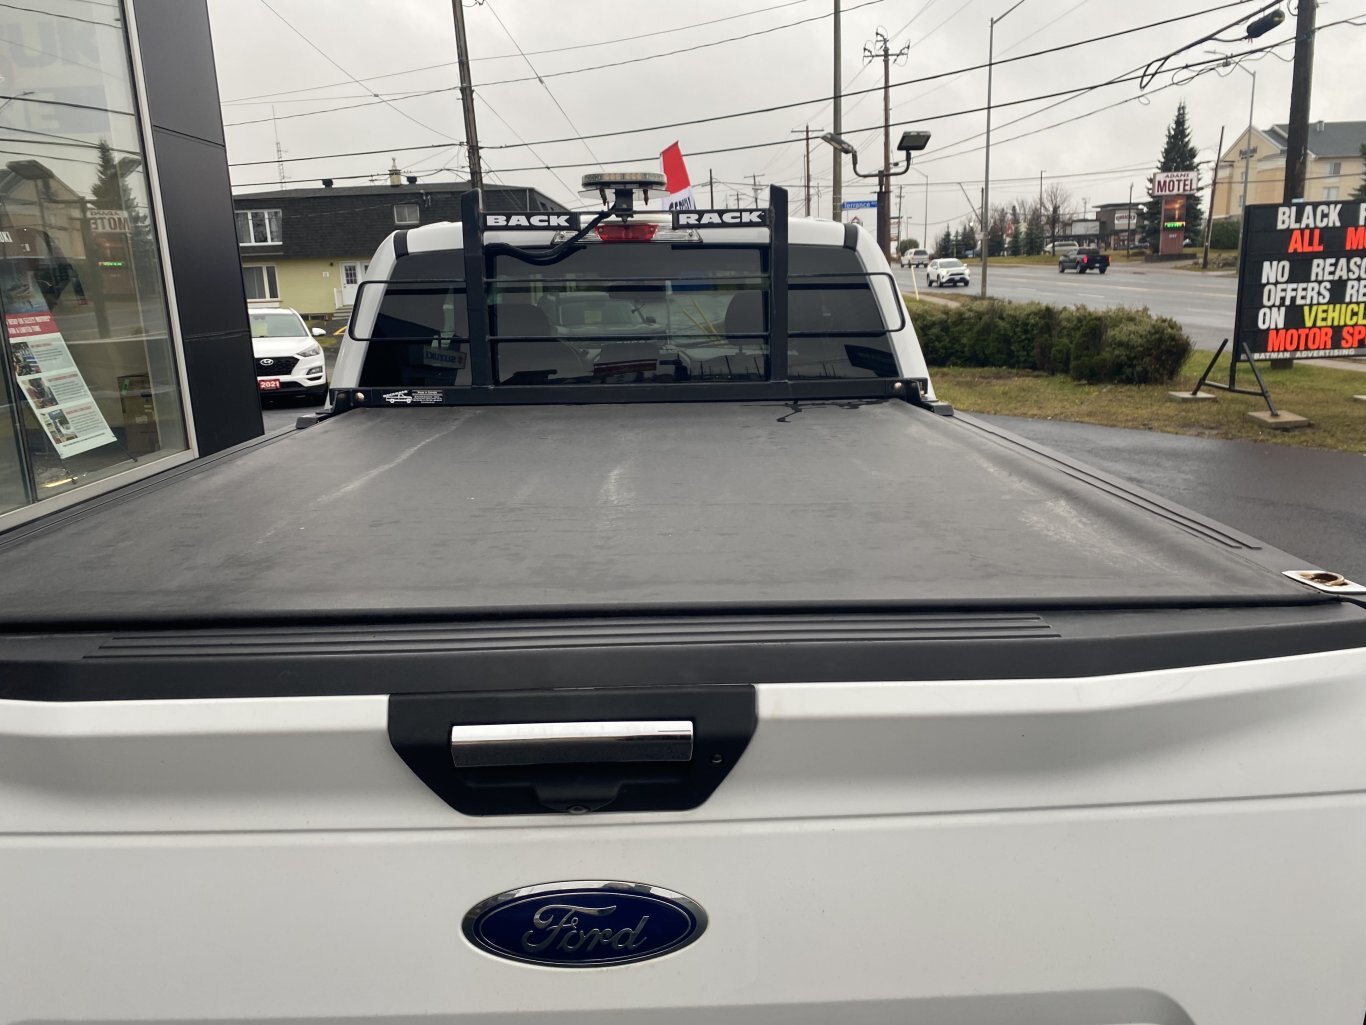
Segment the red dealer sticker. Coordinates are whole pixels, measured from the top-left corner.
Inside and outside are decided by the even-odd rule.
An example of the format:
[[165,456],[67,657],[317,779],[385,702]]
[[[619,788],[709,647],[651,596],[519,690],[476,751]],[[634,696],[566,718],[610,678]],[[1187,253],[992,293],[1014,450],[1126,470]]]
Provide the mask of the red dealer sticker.
[[1237,305],[1237,335],[1253,359],[1315,358],[1366,355],[1366,202],[1324,202],[1300,204],[1249,206],[1246,211]]

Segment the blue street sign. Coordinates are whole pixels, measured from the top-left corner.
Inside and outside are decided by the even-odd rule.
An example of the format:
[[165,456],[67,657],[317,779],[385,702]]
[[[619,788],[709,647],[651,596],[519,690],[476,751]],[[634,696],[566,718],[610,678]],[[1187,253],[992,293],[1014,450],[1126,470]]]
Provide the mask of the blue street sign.
[[874,200],[846,200],[841,203],[842,209],[875,209],[878,201]]

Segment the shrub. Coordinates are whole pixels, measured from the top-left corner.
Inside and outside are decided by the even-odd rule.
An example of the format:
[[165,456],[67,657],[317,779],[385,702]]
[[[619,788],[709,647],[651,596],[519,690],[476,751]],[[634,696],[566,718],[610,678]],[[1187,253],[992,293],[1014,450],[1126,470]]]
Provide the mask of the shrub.
[[1050,374],[1065,374],[1078,381],[1144,384],[1171,381],[1191,352],[1191,343],[1179,324],[1169,318],[1151,316],[1147,310],[1119,309],[1096,310],[1085,307],[1061,308],[1037,302],[1017,303],[995,300],[978,300],[953,306],[912,302],[912,319],[927,361],[932,366],[975,366],[1040,371]]
[[1240,237],[1240,222],[1235,218],[1227,218],[1214,221],[1211,226],[1210,244],[1212,249],[1235,250],[1239,247]]

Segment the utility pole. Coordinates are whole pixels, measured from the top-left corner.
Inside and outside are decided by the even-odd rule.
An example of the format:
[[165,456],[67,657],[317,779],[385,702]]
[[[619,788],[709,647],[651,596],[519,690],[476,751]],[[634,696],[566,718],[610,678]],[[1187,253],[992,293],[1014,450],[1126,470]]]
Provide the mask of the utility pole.
[[878,175],[877,204],[877,242],[884,256],[890,255],[890,231],[891,209],[890,186],[891,166],[890,125],[890,67],[893,59],[899,63],[907,57],[909,50],[908,43],[895,53],[891,52],[889,38],[879,29],[873,43],[864,45],[864,55],[865,61],[882,60],[884,73],[883,91],[884,107],[883,142],[883,163]]
[[905,237],[902,212],[903,206],[905,185],[903,183],[898,185],[897,202],[897,212],[896,216],[897,224],[897,244],[899,249],[902,241]]
[[1209,252],[1211,241],[1219,167],[1223,152],[1224,126],[1221,127],[1218,146],[1216,150],[1215,165],[1210,188],[1209,210],[1206,218],[1205,235],[1202,259],[1202,269],[1208,269]]
[[[841,23],[840,0],[834,0],[833,37],[833,134],[838,137],[842,137],[842,82],[841,59]],[[842,167],[843,153],[836,148],[833,153],[832,194],[832,219],[838,222],[842,221]]]
[[811,180],[811,162],[810,143],[811,129],[808,123],[803,129],[792,129],[789,134],[804,134],[805,140],[804,163],[805,211],[805,216],[812,217],[811,195],[812,191]]
[[759,201],[760,187],[758,181],[757,174],[752,174],[749,176],[752,180],[753,202],[756,209],[759,205]]
[[1043,201],[1043,192],[1044,170],[1041,169],[1039,177],[1039,205],[1042,209]]
[[[1025,0],[1018,0],[1004,14],[989,20],[989,42],[987,68],[987,88],[986,121],[984,148],[985,155],[983,197],[983,218],[990,199],[990,156],[992,92],[994,49],[994,27],[1022,4]],[[988,277],[988,259],[989,245],[983,245],[981,253],[981,271],[980,294],[984,299],[987,295]],[[1041,172],[1040,202],[1042,206],[1042,174]]]
[[469,162],[471,187],[475,190],[482,190],[482,167],[478,142],[474,101],[464,17],[463,0],[452,0],[456,39],[461,101]]
[[1298,7],[1291,99],[1288,129],[1283,202],[1288,204],[1297,199],[1303,199],[1305,194],[1307,154],[1317,0],[1300,0]]
[[713,170],[709,168],[709,204],[710,208],[715,209],[715,194],[714,187],[715,183]]
[[[1245,208],[1247,204],[1249,180],[1250,161],[1255,149],[1253,142],[1256,78],[1256,72],[1244,68],[1252,77],[1248,125],[1245,147],[1240,155],[1244,156],[1244,164],[1242,184],[1242,196],[1240,207]],[[1236,67],[1244,67],[1239,62]]]

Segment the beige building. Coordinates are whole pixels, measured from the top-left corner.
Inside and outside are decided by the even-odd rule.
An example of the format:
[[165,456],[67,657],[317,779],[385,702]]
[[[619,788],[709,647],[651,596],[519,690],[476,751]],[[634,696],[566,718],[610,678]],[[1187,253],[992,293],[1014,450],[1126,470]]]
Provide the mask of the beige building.
[[[1216,218],[1239,217],[1245,204],[1281,203],[1284,186],[1287,125],[1281,124],[1268,129],[1253,128],[1240,134],[1221,156],[1212,214]],[[1327,201],[1349,198],[1362,181],[1363,167],[1361,148],[1366,142],[1366,121],[1336,122],[1311,122],[1308,139],[1309,158],[1304,199],[1311,201]]]

